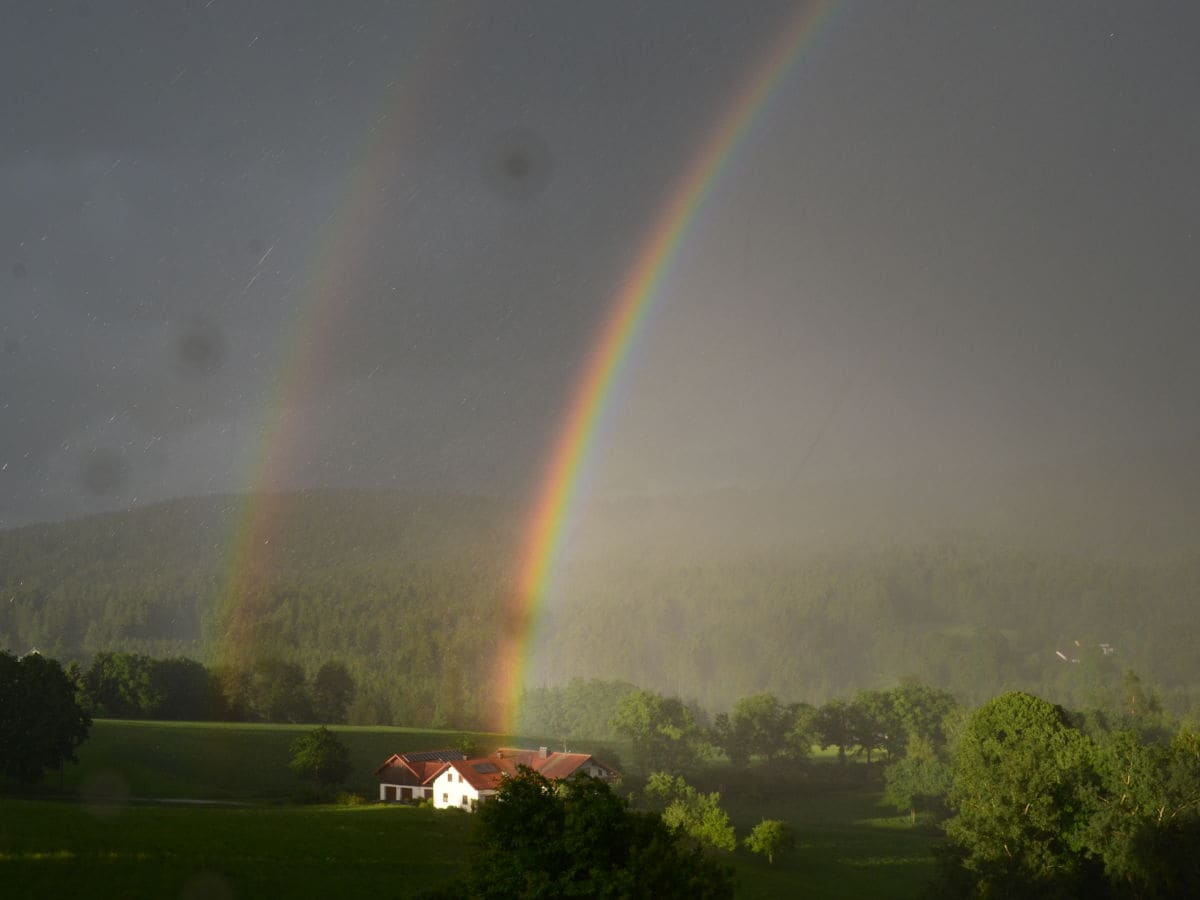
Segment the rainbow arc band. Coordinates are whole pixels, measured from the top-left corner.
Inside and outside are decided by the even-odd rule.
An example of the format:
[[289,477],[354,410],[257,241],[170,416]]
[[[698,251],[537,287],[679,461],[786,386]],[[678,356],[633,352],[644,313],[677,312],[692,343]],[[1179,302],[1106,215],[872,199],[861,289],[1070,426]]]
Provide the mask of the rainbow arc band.
[[512,732],[536,625],[536,617],[557,558],[582,477],[594,449],[598,428],[611,404],[616,383],[633,350],[661,286],[704,203],[731,158],[774,93],[832,11],[833,2],[804,3],[750,71],[667,198],[636,258],[622,280],[576,383],[535,500],[523,541],[516,586],[504,615],[492,683],[499,686],[502,704],[492,725],[499,731]]

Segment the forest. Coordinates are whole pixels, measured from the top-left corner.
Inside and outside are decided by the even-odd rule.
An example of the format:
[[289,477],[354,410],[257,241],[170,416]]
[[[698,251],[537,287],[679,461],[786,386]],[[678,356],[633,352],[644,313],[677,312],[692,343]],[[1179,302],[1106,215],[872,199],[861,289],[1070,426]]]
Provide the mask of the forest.
[[[1136,671],[1171,713],[1195,714],[1200,693],[1193,653],[1200,627],[1191,612],[1200,584],[1200,553],[1132,557],[1007,545],[961,537],[890,544],[779,545],[774,550],[675,546],[670,551],[569,557],[540,616],[532,683],[562,687],[574,679],[622,681],[671,694],[712,712],[727,710],[740,697],[766,690],[789,702],[813,703],[915,679],[975,704],[1005,689],[1023,689],[1071,707],[1107,708],[1118,701],[1125,672]],[[127,652],[161,659],[185,657],[212,668],[232,663],[223,636],[235,611],[251,606],[257,614],[236,663],[243,667],[293,665],[312,676],[325,664],[342,665],[357,689],[345,713],[349,721],[463,728],[483,722],[499,688],[489,683],[493,611],[511,589],[520,516],[508,502],[472,496],[316,491],[276,497],[279,524],[253,578],[232,581],[228,569],[238,525],[253,497],[210,497],[0,532],[0,646],[19,654],[34,649],[86,667],[102,652]]]

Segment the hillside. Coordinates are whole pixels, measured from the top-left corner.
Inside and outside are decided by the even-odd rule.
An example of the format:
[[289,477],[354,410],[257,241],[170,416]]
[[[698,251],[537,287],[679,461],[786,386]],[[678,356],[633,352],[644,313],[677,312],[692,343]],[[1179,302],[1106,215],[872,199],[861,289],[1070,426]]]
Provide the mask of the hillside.
[[[1192,652],[1200,632],[1192,613],[1200,588],[1200,558],[1188,541],[1200,531],[1186,520],[1197,506],[1182,489],[1168,518],[1174,540],[1155,545],[1140,525],[1121,553],[1118,536],[1131,530],[1114,512],[1134,502],[1127,485],[1098,499],[1091,515],[1032,488],[1007,494],[1004,506],[1028,531],[986,525],[979,515],[912,517],[912,529],[868,530],[854,541],[853,519],[867,516],[867,503],[797,494],[770,498],[734,491],[691,497],[614,501],[593,511],[577,528],[542,611],[531,671],[540,682],[559,683],[575,676],[617,678],[683,695],[716,710],[751,691],[772,690],[785,698],[814,700],[914,675],[974,700],[1017,685],[1081,706],[1109,693],[1127,666],[1159,685],[1176,708],[1191,709],[1200,683]],[[311,669],[332,658],[346,662],[362,686],[356,720],[456,727],[478,721],[498,686],[488,684],[496,610],[508,591],[522,525],[517,504],[478,496],[328,491],[273,496],[276,525],[253,581],[238,588],[255,596],[228,595],[228,572],[239,524],[252,497],[187,498],[138,510],[0,531],[0,645],[21,652],[33,647],[67,660],[113,648],[213,661],[232,609],[256,609],[253,652],[298,661]],[[879,494],[878,521],[895,522],[910,499],[900,490]],[[1077,476],[1059,498],[1084,492],[1099,476]],[[1092,529],[1064,527],[1064,517],[1091,521]],[[807,524],[829,510],[826,533]],[[1034,516],[1032,498],[1058,517]],[[1081,661],[1063,664],[1055,649]]]

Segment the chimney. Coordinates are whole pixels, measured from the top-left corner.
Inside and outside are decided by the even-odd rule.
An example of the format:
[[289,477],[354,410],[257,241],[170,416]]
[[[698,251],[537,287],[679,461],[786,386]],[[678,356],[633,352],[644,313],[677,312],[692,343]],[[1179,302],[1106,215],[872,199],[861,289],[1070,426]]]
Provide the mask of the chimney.
[[549,751],[547,746],[540,746],[539,749],[539,756],[543,759],[547,759],[549,755]]

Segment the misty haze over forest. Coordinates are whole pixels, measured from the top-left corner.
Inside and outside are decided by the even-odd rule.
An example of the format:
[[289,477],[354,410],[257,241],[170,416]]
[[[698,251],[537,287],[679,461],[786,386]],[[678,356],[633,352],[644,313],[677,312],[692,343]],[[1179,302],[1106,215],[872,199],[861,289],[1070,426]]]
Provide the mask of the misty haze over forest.
[[[204,655],[219,633],[219,596],[245,498],[285,491],[322,579],[366,579],[397,604],[417,601],[387,579],[423,558],[426,538],[451,584],[479,558],[496,579],[458,599],[483,615],[505,590],[584,363],[674,187],[797,5],[770,1],[736,12],[725,4],[240,4],[204,3],[46,6],[18,1],[0,38],[0,77],[10,86],[0,145],[0,521],[1,643],[44,642],[81,655],[119,646]],[[1117,583],[1071,579],[1037,642],[982,606],[951,621],[896,620],[934,635],[996,628],[1020,662],[996,679],[1039,679],[1035,664],[1059,643],[1088,635],[1139,650],[1123,662],[1153,669],[1155,647],[1118,608],[1144,588],[1147,619],[1187,608],[1200,507],[1197,212],[1196,11],[1073,3],[976,8],[938,1],[917,8],[835,3],[815,15],[795,58],[714,177],[631,342],[586,455],[544,599],[534,678],[629,677],[620,658],[595,657],[596,671],[564,671],[581,639],[563,629],[580,604],[626,618],[633,598],[662,613],[644,656],[680,654],[681,622],[752,612],[762,622],[808,622],[818,599],[785,586],[840,558],[871,583],[905,578],[883,561],[912,550],[935,570],[957,551],[997,566],[993,599],[1027,588],[1018,564],[1126,567]],[[826,693],[912,673],[901,655],[841,676],[803,668],[780,693]],[[696,671],[646,671],[647,682],[725,704],[737,693]],[[361,634],[335,641],[298,634],[280,653],[374,655]],[[382,529],[369,554],[334,533],[357,502]],[[863,622],[832,612],[829,648],[870,645]],[[101,612],[98,598],[128,589],[154,622]],[[137,549],[161,528],[180,537],[177,549],[156,561]],[[267,582],[316,591],[283,553]],[[1182,707],[1191,703],[1188,672],[1169,670]],[[386,540],[394,539],[395,570],[381,570]],[[184,602],[187,627],[161,613]],[[196,576],[176,597],[161,585]],[[342,594],[312,593],[314,610]],[[925,599],[951,609],[955,592]]]

